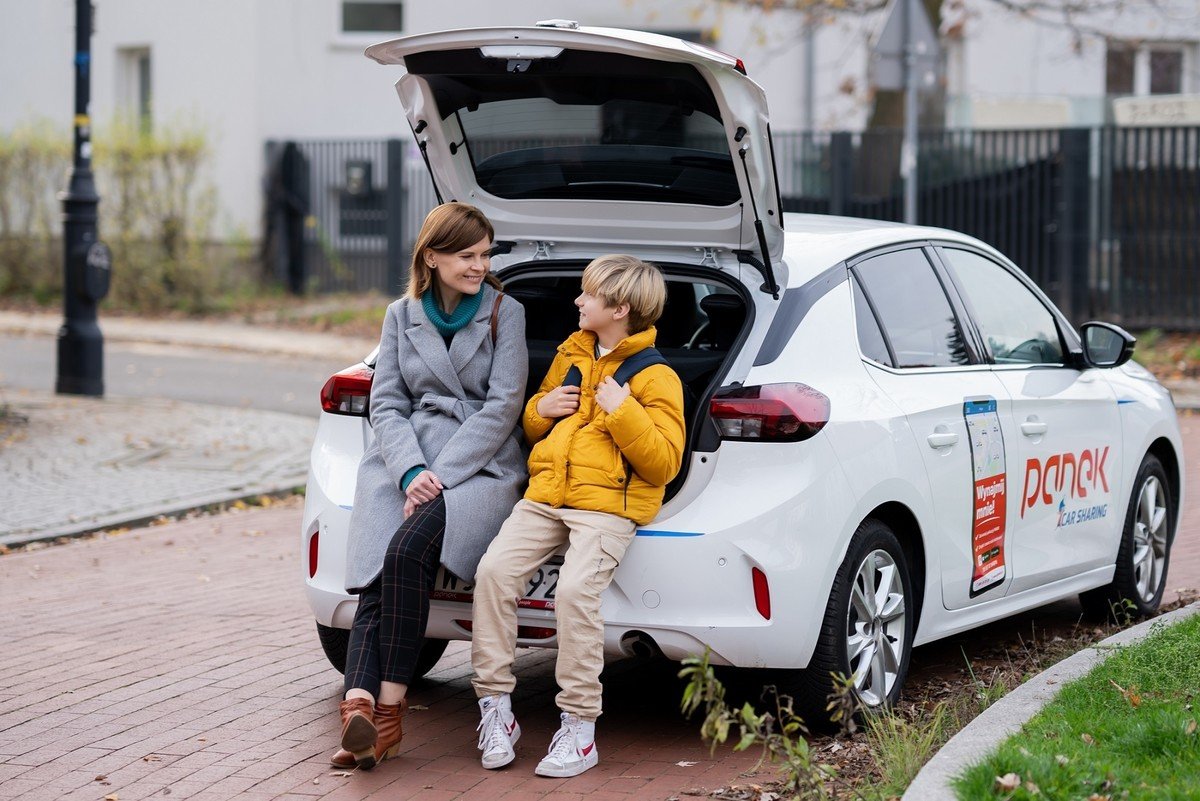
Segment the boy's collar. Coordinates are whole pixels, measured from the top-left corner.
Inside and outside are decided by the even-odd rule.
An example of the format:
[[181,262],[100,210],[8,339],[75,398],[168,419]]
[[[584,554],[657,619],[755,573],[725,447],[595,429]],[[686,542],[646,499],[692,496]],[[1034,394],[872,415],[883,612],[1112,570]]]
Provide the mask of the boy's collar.
[[[622,339],[611,352],[608,356],[618,359],[623,359],[634,353],[655,345],[657,333],[655,326]],[[594,332],[584,330],[580,330],[573,333],[563,344],[563,349],[569,355],[578,355],[594,359],[596,350],[597,338]]]

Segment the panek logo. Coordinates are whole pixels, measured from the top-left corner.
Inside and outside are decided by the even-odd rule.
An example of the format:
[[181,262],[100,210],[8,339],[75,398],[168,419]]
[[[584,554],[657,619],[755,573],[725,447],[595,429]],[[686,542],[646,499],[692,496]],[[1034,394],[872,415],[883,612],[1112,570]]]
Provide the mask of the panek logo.
[[1051,491],[1062,496],[1059,508],[1059,525],[1070,525],[1063,522],[1065,516],[1089,510],[1065,511],[1065,498],[1088,498],[1089,492],[1108,494],[1110,490],[1105,473],[1105,464],[1110,448],[1104,446],[1085,450],[1077,454],[1071,452],[1052,455],[1043,461],[1035,458],[1027,460],[1020,516],[1024,516],[1026,510],[1038,505],[1054,505]]

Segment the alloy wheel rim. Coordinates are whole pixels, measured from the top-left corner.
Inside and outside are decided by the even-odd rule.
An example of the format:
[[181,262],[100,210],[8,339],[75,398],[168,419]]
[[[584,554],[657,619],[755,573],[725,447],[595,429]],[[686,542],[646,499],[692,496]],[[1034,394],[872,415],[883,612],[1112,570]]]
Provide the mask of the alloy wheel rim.
[[869,553],[855,570],[846,622],[846,651],[854,688],[861,702],[868,707],[878,707],[885,703],[896,682],[907,645],[906,626],[906,602],[900,570],[889,553],[880,549]]
[[1133,561],[1135,585],[1140,599],[1144,604],[1152,603],[1158,592],[1167,555],[1167,536],[1168,532],[1166,502],[1164,488],[1156,476],[1148,476],[1138,492],[1137,507],[1133,524]]

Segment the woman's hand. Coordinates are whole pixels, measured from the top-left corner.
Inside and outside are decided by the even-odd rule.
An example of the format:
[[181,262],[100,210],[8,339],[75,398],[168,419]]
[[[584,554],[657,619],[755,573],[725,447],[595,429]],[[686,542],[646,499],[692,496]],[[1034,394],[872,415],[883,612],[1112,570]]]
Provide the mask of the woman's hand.
[[548,419],[554,419],[571,415],[579,409],[579,400],[580,388],[576,386],[560,386],[550,391],[539,400],[536,406],[537,413],[542,417]]
[[430,470],[422,470],[409,484],[405,493],[409,501],[415,501],[418,505],[432,500],[438,496],[444,488],[440,480]]
[[411,498],[407,498],[403,507],[403,518],[405,519],[409,518],[420,504]]

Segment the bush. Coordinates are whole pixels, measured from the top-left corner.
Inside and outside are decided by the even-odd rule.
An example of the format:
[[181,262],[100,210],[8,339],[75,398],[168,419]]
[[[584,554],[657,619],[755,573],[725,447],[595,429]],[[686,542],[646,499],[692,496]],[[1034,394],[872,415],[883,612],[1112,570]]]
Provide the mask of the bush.
[[[245,293],[254,283],[248,245],[214,244],[213,235],[218,206],[215,189],[205,176],[211,158],[206,136],[198,127],[178,126],[147,132],[128,122],[118,121],[97,133],[94,144],[94,171],[100,200],[100,236],[113,250],[113,279],[106,307],[142,311],[180,310],[199,313],[220,305],[222,296]],[[46,123],[0,135],[0,291],[7,296],[26,296],[43,303],[62,292],[61,212],[54,195],[67,185],[71,154],[68,140]]]

